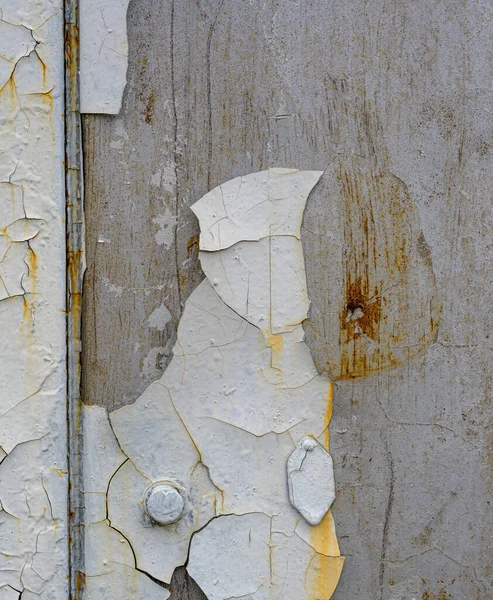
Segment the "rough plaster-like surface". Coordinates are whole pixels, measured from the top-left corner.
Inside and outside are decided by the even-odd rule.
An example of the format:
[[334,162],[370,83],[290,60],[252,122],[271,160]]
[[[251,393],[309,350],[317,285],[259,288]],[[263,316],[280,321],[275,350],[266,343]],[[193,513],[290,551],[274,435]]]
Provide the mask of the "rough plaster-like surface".
[[[417,0],[412,3],[374,1],[293,3],[207,0],[198,4],[156,0],[134,0],[129,7],[129,65],[127,89],[119,118],[86,117],[84,126],[88,235],[84,333],[84,400],[105,405],[111,410],[134,401],[168,366],[183,305],[203,276],[198,263],[198,223],[188,207],[221,182],[272,166],[324,170],[340,155],[364,157],[347,170],[356,184],[379,180],[402,203],[411,200],[392,222],[393,236],[405,232],[418,269],[389,289],[392,320],[405,324],[411,315],[422,315],[423,292],[430,289],[430,269],[413,248],[420,229],[431,257],[437,297],[442,309],[438,327],[419,353],[390,368],[376,368],[363,378],[341,378],[335,387],[331,440],[338,494],[333,509],[345,565],[334,599],[435,600],[488,600],[493,596],[491,571],[493,524],[490,517],[493,485],[491,424],[492,323],[489,296],[493,274],[491,206],[493,140],[492,62],[493,10],[490,3]],[[384,251],[379,269],[389,255],[392,279],[406,266],[394,261],[399,249],[372,226],[366,231],[349,217],[372,205],[387,222],[386,199],[366,186],[324,188],[325,176],[308,199],[302,236],[311,309],[335,325],[332,350],[308,331],[306,339],[317,363],[339,365],[339,332],[349,345],[361,316],[356,307],[349,322],[347,305],[354,299],[347,274],[363,274],[362,282],[375,282],[374,271],[366,278],[367,251],[377,238]],[[173,585],[172,599],[203,598],[191,581]],[[172,317],[161,330],[147,324],[150,317],[164,303]],[[342,208],[346,202],[349,212],[336,212],[339,230],[331,228],[329,207]],[[346,240],[352,237],[359,243],[357,255],[346,253]],[[413,329],[404,328],[405,345],[417,344]],[[389,331],[383,319],[371,329]]]
[[80,113],[118,114],[121,107],[123,93],[126,83],[128,47],[127,36],[127,9],[129,0],[79,0],[80,55]]
[[0,476],[0,598],[66,600],[68,593],[67,482],[66,444],[65,283],[65,227],[63,94],[64,68],[62,3],[54,0],[20,2],[5,0],[0,5],[0,335],[0,441],[1,453]]

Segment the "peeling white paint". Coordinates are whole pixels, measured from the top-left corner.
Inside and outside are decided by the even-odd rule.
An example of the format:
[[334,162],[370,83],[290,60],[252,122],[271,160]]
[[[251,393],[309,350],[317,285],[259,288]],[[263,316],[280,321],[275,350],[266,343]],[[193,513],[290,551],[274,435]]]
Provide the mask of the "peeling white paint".
[[0,589],[0,600],[19,600],[19,596],[20,594],[19,590],[15,589],[8,585],[6,586],[2,586]]
[[80,0],[79,4],[80,34],[80,113],[89,113],[116,114],[120,113],[123,93],[126,83],[128,47],[126,17],[129,0]]
[[[139,569],[168,584],[175,568],[186,563],[188,570],[210,599],[282,597],[288,600],[330,599],[343,567],[330,510],[334,492],[331,457],[316,439],[328,447],[328,424],[331,412],[332,386],[326,377],[318,375],[304,340],[301,324],[309,309],[299,231],[306,199],[322,173],[275,169],[233,180],[212,191],[192,208],[199,216],[202,231],[200,256],[207,277],[186,301],[171,362],[160,381],[153,383],[135,403],[110,414],[111,424],[127,460],[114,474],[108,490],[108,520],[131,543]],[[186,502],[183,517],[171,525],[161,526],[150,519],[143,505],[149,485],[163,480],[179,490]],[[312,455],[304,466],[297,459],[299,453]],[[288,478],[291,483],[294,508],[289,498]],[[314,446],[306,451],[307,437]],[[303,482],[293,471],[301,473]]]
[[173,193],[176,186],[176,172],[174,166],[166,166],[154,173],[151,178],[150,182],[152,187],[161,188],[166,192]]
[[158,245],[163,245],[168,249],[174,241],[174,231],[177,224],[177,220],[176,216],[172,214],[170,210],[166,208],[164,213],[152,219],[152,222],[160,228],[155,235],[155,240]]
[[192,209],[199,219],[201,226],[200,249],[208,251],[222,250],[242,241],[256,241],[270,236],[291,235],[299,238],[303,213],[308,195],[321,176],[322,171],[302,171],[278,168],[251,174],[231,180],[215,188],[195,204]]
[[170,321],[172,317],[170,312],[164,304],[162,304],[153,311],[148,320],[149,326],[152,328],[159,329],[157,330],[162,331],[165,329],[166,325]]
[[118,531],[112,527],[107,517],[107,491],[111,477],[127,459],[120,449],[111,429],[105,408],[87,405],[84,409],[84,481],[85,527],[85,555],[86,599],[91,600],[120,600],[126,598],[148,598],[152,600],[166,600],[169,596],[169,592],[135,569],[135,560],[129,541]]
[[0,502],[0,598],[66,599],[68,594],[67,482],[65,274],[64,99],[63,4],[58,0],[7,1],[0,8],[0,327],[2,342],[0,352]]
[[343,559],[316,553],[314,548],[294,533],[287,534],[276,529],[273,519],[260,512],[242,516],[233,515],[219,517],[194,537],[191,546],[188,571],[205,593],[209,600],[220,600],[234,598],[248,598],[254,600],[263,600],[267,598],[295,598],[324,600],[332,595],[342,569]]
[[34,38],[29,28],[23,27],[16,24],[7,22],[2,14],[2,19],[0,23],[0,88],[3,88],[10,78],[16,65],[21,58],[27,56],[34,50],[36,43]]
[[141,372],[141,376],[145,378],[155,377],[160,374],[171,353],[171,348],[172,344],[168,340],[167,346],[159,346],[151,349],[143,360]]
[[121,286],[113,284],[107,277],[101,277],[101,279],[105,285],[108,289],[109,293],[114,294],[117,298],[121,296],[124,292],[124,288]]

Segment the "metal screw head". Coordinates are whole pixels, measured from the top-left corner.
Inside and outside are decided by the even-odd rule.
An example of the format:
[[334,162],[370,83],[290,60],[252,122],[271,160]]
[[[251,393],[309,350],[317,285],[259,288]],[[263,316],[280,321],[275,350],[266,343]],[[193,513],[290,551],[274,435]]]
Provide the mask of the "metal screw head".
[[305,437],[302,441],[301,445],[303,450],[307,451],[308,452],[312,452],[317,446],[317,441],[310,437]]
[[184,508],[184,499],[178,490],[169,483],[163,482],[156,482],[147,489],[144,495],[144,503],[145,511],[152,520],[162,525],[168,525],[176,522],[181,518]]

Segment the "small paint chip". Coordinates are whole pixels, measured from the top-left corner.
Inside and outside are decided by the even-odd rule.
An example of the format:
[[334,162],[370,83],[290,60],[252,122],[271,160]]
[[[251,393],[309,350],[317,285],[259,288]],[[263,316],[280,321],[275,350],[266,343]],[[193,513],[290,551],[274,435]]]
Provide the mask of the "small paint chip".
[[163,303],[157,308],[156,308],[150,316],[148,320],[149,326],[163,332],[168,322],[169,323],[172,317],[170,312]]

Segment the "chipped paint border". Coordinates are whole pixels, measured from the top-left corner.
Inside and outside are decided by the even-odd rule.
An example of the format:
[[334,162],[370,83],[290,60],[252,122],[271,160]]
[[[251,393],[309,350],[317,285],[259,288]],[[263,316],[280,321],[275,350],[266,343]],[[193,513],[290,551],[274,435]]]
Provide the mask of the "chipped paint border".
[[114,115],[119,114],[122,106],[124,91],[127,83],[128,55],[127,14],[129,0],[78,0],[79,6],[79,15],[78,19],[80,38],[78,59],[80,86],[79,90],[80,112],[84,114],[101,114]]

